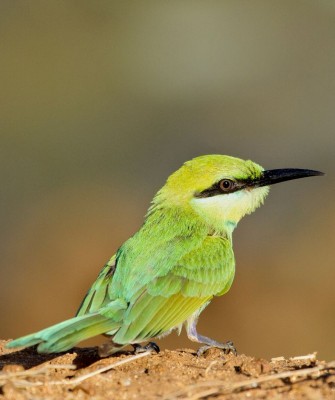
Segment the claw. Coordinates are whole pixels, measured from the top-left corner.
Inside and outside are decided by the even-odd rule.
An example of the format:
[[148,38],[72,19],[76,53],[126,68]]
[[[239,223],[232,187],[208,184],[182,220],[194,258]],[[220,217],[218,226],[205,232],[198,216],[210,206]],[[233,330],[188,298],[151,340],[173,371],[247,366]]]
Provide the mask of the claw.
[[199,348],[197,352],[197,356],[200,356],[204,354],[208,349],[213,348],[218,348],[222,350],[223,350],[224,354],[228,354],[231,353],[235,355],[236,357],[237,353],[236,349],[234,346],[232,341],[228,341],[228,342],[216,345],[206,345]]
[[160,352],[160,348],[159,347],[156,343],[152,342],[149,342],[147,345],[143,346],[139,344],[132,344],[132,345],[134,348],[134,353],[137,354],[142,353],[148,351],[159,353]]

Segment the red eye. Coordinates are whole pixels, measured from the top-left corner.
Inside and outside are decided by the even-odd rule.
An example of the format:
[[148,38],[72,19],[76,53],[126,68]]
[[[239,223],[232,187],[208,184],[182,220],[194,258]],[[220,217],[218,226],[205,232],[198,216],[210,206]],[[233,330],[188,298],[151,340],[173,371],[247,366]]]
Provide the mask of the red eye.
[[233,189],[235,184],[234,183],[232,180],[226,179],[224,179],[220,181],[219,185],[221,190],[225,192],[227,192]]

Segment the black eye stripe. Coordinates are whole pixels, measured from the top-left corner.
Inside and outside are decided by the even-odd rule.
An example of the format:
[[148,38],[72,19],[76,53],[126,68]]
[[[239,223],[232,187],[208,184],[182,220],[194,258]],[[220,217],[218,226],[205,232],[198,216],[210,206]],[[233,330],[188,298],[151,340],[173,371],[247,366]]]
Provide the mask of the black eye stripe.
[[[195,197],[197,198],[201,198],[214,197],[212,196],[227,194],[235,192],[244,188],[248,185],[246,181],[237,181],[226,178],[216,182],[216,183],[209,188],[197,193],[195,193]],[[224,184],[225,180],[232,183],[231,187],[227,188],[226,189],[226,184]]]

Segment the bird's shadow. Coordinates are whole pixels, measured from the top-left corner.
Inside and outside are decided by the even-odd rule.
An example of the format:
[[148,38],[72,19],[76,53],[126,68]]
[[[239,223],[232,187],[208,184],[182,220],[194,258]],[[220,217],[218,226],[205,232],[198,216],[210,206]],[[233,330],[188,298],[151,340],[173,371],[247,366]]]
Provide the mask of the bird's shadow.
[[69,351],[65,353],[49,354],[39,354],[36,350],[36,346],[18,351],[13,352],[6,354],[0,355],[0,371],[7,365],[22,365],[26,369],[32,368],[39,365],[44,363],[61,357],[68,353],[72,354],[75,353],[75,359],[71,360],[71,364],[75,365],[77,370],[79,369],[87,367],[101,359],[98,353],[98,347],[82,348],[74,348]]

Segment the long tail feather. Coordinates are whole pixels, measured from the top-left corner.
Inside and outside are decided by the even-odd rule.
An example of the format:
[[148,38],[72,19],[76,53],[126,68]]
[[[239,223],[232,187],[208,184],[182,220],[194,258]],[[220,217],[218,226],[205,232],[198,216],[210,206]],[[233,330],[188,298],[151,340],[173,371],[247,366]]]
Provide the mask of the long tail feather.
[[119,327],[121,323],[113,321],[111,318],[107,318],[99,314],[95,313],[75,317],[35,333],[13,340],[6,345],[7,348],[23,347],[23,348],[32,346],[38,344],[37,351],[40,353],[52,353],[65,351],[71,348],[78,342],[109,331]]

